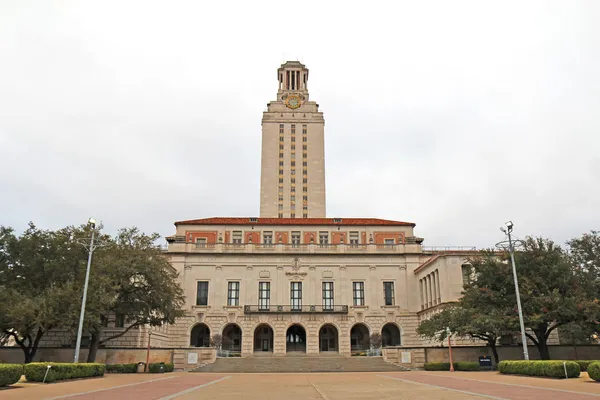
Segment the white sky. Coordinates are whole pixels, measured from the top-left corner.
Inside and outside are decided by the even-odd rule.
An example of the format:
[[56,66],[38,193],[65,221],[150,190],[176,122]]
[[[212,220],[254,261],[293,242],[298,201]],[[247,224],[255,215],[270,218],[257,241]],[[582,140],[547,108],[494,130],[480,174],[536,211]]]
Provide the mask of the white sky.
[[511,218],[518,236],[543,235],[561,243],[600,225],[600,1],[374,1],[353,3],[346,1],[46,1],[2,0],[0,6],[0,223],[22,230],[30,220],[47,229],[85,222],[90,215],[102,221],[109,232],[133,224],[148,232],[174,233],[173,221],[214,216],[258,216],[259,206],[261,113],[277,93],[277,69],[284,59],[303,61],[310,70],[309,89],[325,116],[328,217],[377,217],[416,222],[416,234],[425,238],[425,245],[463,245],[490,246],[504,238],[498,227]]

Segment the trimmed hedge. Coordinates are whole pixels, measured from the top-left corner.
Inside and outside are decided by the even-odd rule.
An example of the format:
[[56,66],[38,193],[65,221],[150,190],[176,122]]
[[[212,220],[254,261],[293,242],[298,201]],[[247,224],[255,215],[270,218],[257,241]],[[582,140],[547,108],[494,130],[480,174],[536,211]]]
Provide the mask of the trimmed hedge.
[[[479,371],[480,367],[478,362],[455,362],[453,364],[455,371]],[[427,371],[450,371],[450,363],[444,362],[433,362],[431,363],[425,363],[423,368]]]
[[520,360],[516,361],[501,361],[498,366],[499,372],[503,374],[510,374],[532,376],[538,376],[558,378],[565,378],[565,371],[563,363],[566,363],[567,375],[570,378],[577,378],[580,374],[580,367],[578,363],[574,361],[546,360],[527,361]]
[[8,386],[15,383],[19,381],[23,373],[23,365],[19,364],[0,364],[0,387]]
[[591,363],[598,362],[600,361],[600,360],[574,360],[579,364],[581,371],[582,372],[583,372],[587,371],[588,367]]
[[589,377],[595,381],[600,381],[600,362],[596,361],[597,362],[593,362],[587,366],[587,372]]
[[106,367],[106,372],[109,373],[136,373],[137,371],[138,364],[136,363],[129,363],[127,364],[107,364]]
[[45,363],[30,363],[25,365],[24,372],[27,380],[31,382],[42,382],[46,373],[48,364],[51,366],[45,381],[47,383],[61,380],[90,377],[103,376],[105,372],[105,365],[100,363]]
[[149,372],[152,373],[160,373],[160,368],[161,364],[164,364],[165,367],[164,372],[173,372],[174,370],[174,364],[172,363],[151,363],[149,365]]

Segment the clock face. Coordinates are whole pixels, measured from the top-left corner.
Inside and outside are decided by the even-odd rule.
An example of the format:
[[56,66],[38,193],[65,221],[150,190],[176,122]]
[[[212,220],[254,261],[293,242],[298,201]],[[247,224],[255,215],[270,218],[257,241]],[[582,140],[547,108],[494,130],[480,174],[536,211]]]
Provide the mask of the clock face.
[[299,107],[300,105],[300,99],[299,97],[295,95],[292,95],[288,97],[286,101],[286,105],[288,108],[295,109]]

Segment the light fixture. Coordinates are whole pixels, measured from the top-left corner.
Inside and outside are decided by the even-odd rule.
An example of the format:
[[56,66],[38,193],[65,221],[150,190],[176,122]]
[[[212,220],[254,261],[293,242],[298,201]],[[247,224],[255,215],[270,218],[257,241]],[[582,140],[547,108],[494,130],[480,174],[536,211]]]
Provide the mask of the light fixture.
[[88,224],[92,226],[93,227],[95,227],[96,223],[96,220],[95,219],[90,217],[88,220]]

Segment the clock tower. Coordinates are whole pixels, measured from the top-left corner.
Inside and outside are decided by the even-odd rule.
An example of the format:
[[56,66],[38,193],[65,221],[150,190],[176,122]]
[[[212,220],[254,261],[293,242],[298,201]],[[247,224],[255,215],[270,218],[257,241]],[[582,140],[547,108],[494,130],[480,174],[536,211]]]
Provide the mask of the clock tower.
[[283,218],[325,218],[325,179],[324,156],[324,122],[323,113],[319,111],[317,102],[310,101],[307,87],[309,70],[298,61],[289,61],[281,65],[277,72],[278,84],[277,100],[270,102],[263,114],[262,124],[261,190],[260,217]]

